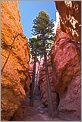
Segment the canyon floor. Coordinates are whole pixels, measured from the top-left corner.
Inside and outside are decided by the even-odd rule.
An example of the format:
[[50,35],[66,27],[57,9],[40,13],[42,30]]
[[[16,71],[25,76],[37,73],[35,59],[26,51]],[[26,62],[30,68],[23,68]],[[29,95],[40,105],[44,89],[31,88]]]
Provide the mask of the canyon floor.
[[33,106],[30,106],[30,99],[28,99],[28,94],[27,96],[25,100],[26,101],[23,101],[21,106],[17,111],[13,117],[12,119],[11,117],[11,121],[48,121],[52,120],[57,121],[61,121],[61,119],[57,117],[51,118],[48,113],[48,109],[42,104],[39,92],[38,88],[36,88],[34,98],[34,102]]

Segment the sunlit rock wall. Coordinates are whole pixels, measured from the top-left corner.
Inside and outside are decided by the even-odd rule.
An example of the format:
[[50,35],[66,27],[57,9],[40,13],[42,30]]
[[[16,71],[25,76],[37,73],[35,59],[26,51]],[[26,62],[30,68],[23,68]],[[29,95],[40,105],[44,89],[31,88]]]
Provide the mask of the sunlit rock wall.
[[28,74],[29,60],[30,56],[28,55],[30,54],[28,46],[28,41],[26,37],[24,36],[22,28],[20,21],[20,14],[18,8],[18,2],[16,1],[5,1],[1,3],[1,30],[2,46],[1,44],[2,50],[1,54],[2,62],[2,68],[1,72],[2,76],[1,87],[1,107],[2,111],[1,112],[1,116],[2,120],[10,120],[14,113],[20,105],[21,101],[25,98],[26,94],[25,92],[28,91],[29,86],[30,82],[29,73]]
[[81,37],[81,1],[55,1],[56,7],[59,13],[60,17],[60,23],[62,31],[66,32],[66,33],[70,34],[71,38],[72,36],[74,40],[75,38],[76,41],[80,41]]

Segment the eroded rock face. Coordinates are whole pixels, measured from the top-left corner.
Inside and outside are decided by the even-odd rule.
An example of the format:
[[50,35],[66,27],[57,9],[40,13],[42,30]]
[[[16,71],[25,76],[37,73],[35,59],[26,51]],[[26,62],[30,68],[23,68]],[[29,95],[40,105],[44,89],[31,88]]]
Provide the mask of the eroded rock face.
[[[59,27],[59,30],[57,32],[55,42],[53,47],[52,48],[52,55],[51,53],[52,60],[54,67],[53,71],[54,71],[55,76],[54,81],[54,87],[56,91],[59,95],[59,99],[60,99],[58,108],[59,114],[59,116],[64,118],[67,120],[80,120],[81,118],[81,94],[80,89],[81,91],[80,72],[80,61],[81,63],[80,56],[80,49],[81,31],[81,2],[79,1],[68,1],[70,2],[64,1],[56,1],[56,6],[60,16],[60,24],[61,30]],[[64,33],[65,32],[67,33]]]
[[[54,107],[54,113],[57,113],[57,115],[66,120],[80,120],[81,115],[81,95],[80,90],[81,85],[80,80],[80,43],[77,43],[77,41],[71,39],[71,37],[66,33],[61,31],[61,29],[58,29],[57,32],[54,45],[53,46],[51,52],[51,57],[52,58],[48,57],[48,69],[51,86],[51,88],[52,100],[54,104],[53,109]],[[45,105],[48,105],[48,97],[47,95],[48,91],[46,78],[45,71],[45,63],[43,63],[43,64],[40,68],[39,82],[41,94],[42,100]]]
[[4,1],[6,2],[2,2],[1,7],[1,23],[2,27],[1,31],[2,43],[2,54],[1,52],[2,60],[2,74],[1,91],[1,100],[2,110],[1,114],[2,116],[2,120],[8,120],[12,117],[14,113],[20,105],[21,101],[25,98],[26,94],[25,92],[27,91],[30,83],[29,72],[28,74],[29,60],[29,56],[28,41],[26,37],[24,36],[22,28],[20,21],[20,16],[18,8],[18,2],[16,1]]
[[71,37],[72,35],[73,39],[77,40],[75,41],[80,41],[81,39],[81,1],[55,1],[57,10],[58,10],[60,17],[60,23],[62,31],[66,32],[66,33],[70,34]]
[[[81,2],[79,1],[65,2],[67,1],[56,1],[56,6],[58,11],[60,15],[60,27],[58,27],[56,34],[56,36],[54,40],[54,44],[51,51],[51,59],[52,69],[50,66],[49,71],[50,82],[54,85],[51,85],[52,90],[50,91],[53,93],[55,93],[53,98],[54,98],[55,103],[57,110],[58,115],[62,118],[66,120],[81,120],[81,88],[80,69],[80,61],[81,63],[80,56],[80,46],[81,28]],[[42,67],[40,69],[40,74],[39,81],[41,94],[42,96],[42,100],[45,105],[48,105],[48,101],[47,92],[48,92],[46,79],[45,74],[45,68],[43,64]],[[48,64],[49,66],[49,61]],[[56,112],[56,109],[54,109],[55,110]]]
[[58,36],[58,39],[56,38],[54,45],[52,49],[51,58],[52,56],[52,61],[54,65],[53,66],[54,75],[56,75],[54,81],[54,88],[59,95],[59,99],[60,99],[58,108],[59,116],[67,120],[80,120],[81,114],[81,103],[80,87],[81,87],[80,80],[80,49],[79,44],[75,41],[69,38],[71,37],[67,34],[61,31],[57,36]]

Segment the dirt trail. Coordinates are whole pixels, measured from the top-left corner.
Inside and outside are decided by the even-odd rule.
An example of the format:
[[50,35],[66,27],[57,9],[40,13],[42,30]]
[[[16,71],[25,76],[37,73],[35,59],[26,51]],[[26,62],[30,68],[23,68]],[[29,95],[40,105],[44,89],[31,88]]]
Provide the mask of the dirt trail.
[[[32,106],[29,105],[30,101],[27,97],[25,100],[26,101],[23,101],[22,105],[17,111],[11,121],[43,121],[47,120],[48,121],[53,119],[49,117],[48,113],[48,109],[46,108],[45,107],[41,102],[41,100],[39,92],[37,88],[36,89],[34,97],[34,105]],[[55,117],[53,120],[56,121],[60,121],[60,119]]]

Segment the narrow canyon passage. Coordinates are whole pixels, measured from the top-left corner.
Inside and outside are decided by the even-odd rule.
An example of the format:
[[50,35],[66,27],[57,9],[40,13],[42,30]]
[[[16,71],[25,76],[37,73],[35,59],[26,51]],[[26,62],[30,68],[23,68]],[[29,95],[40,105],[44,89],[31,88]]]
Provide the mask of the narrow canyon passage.
[[51,118],[48,113],[48,108],[43,105],[41,99],[40,92],[38,88],[38,87],[37,85],[34,93],[34,99],[33,106],[30,105],[30,98],[28,97],[28,93],[26,98],[22,103],[22,104],[11,119],[10,121],[49,121],[50,120],[61,121],[61,119],[56,117],[55,115],[54,118]]
[[[17,1],[5,1],[1,2],[1,49],[2,68],[1,71],[1,121],[31,121],[29,120],[37,121],[44,121],[42,120],[49,121],[49,120],[60,121],[66,120],[73,121],[81,121],[81,50],[81,1],[56,1],[52,0],[53,3],[45,1],[45,2],[40,0],[41,2],[37,1],[37,3],[29,0],[25,1],[21,1],[15,0]],[[24,18],[23,14],[26,14],[27,18]],[[44,10],[47,6],[48,12]],[[32,31],[31,30],[30,21],[32,26]],[[30,8],[27,11],[26,8]],[[51,15],[53,16],[53,22]],[[31,104],[33,99],[33,105]],[[30,9],[33,11],[31,13]],[[30,31],[32,34],[30,36]],[[38,11],[36,12],[37,7]],[[33,19],[31,18],[33,15]],[[23,24],[22,20],[23,17]],[[25,22],[25,29],[24,27]],[[39,8],[44,7],[45,8]],[[20,8],[19,6],[20,3]],[[33,14],[34,11],[34,16]]]

